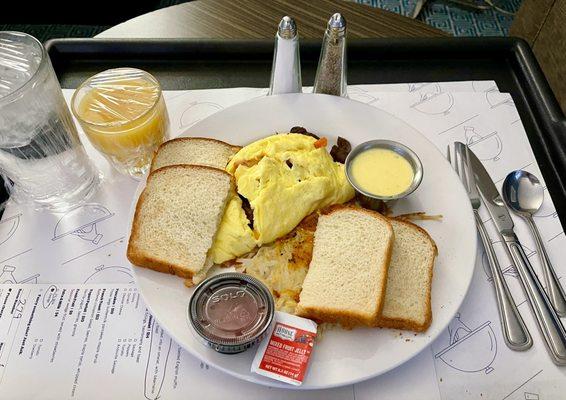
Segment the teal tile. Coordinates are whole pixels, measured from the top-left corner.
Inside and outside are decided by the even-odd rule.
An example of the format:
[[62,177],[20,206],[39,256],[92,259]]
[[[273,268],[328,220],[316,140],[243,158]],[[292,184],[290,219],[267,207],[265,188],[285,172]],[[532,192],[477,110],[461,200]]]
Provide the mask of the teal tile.
[[[443,30],[456,36],[507,36],[514,17],[491,10],[485,11],[471,11],[463,9],[447,1],[429,0],[423,9],[418,19],[432,26]],[[377,7],[403,15],[410,15],[417,0],[355,0],[359,3]],[[494,0],[495,4],[505,10],[512,12],[516,12],[519,8],[522,0]],[[485,4],[482,0],[477,0],[478,3]]]

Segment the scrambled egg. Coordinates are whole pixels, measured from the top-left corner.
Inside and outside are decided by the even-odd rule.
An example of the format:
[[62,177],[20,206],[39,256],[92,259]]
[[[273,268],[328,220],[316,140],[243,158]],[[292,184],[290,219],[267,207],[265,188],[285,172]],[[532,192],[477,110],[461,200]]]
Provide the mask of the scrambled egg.
[[215,241],[208,255],[216,265],[232,259],[249,252],[256,247],[256,242],[254,238],[252,230],[249,225],[249,222],[242,207],[242,201],[237,193],[233,192],[227,204],[223,218],[219,227]]
[[253,233],[258,245],[271,242],[288,233],[298,225],[304,217],[319,209],[329,205],[343,203],[353,198],[355,193],[346,177],[343,164],[334,162],[324,146],[317,146],[317,139],[299,134],[288,134],[284,135],[274,135],[255,142],[241,149],[231,160],[226,169],[236,178],[237,192],[249,200],[253,213]]
[[353,198],[355,193],[346,177],[343,164],[334,162],[325,147],[325,141],[301,134],[280,134],[267,137],[246,146],[233,156],[226,169],[236,180],[237,192],[248,200],[253,211],[253,229],[242,207],[242,201],[235,193],[227,207],[214,244],[210,253],[215,263],[222,263],[247,253],[257,246],[272,242],[290,232],[308,215],[328,205],[343,203]]

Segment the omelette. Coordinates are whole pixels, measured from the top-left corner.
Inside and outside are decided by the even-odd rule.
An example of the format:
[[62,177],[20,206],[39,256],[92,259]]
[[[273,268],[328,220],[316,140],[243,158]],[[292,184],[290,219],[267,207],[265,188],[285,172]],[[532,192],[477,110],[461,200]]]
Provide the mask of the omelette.
[[220,264],[249,252],[255,248],[257,244],[248,219],[243,208],[243,201],[235,191],[231,195],[226,207],[223,217],[217,232],[216,238],[210,251],[209,256],[215,264]]
[[[225,170],[235,177],[236,191],[231,196],[210,253],[213,262],[217,264],[232,260],[249,252],[258,246],[269,243],[288,234],[307,216],[315,211],[330,205],[343,203],[352,199],[356,193],[347,180],[343,164],[334,162],[326,148],[326,138],[318,139],[307,135],[290,133],[273,135],[252,143],[244,147],[232,157]],[[246,214],[244,202],[249,203],[250,219]]]

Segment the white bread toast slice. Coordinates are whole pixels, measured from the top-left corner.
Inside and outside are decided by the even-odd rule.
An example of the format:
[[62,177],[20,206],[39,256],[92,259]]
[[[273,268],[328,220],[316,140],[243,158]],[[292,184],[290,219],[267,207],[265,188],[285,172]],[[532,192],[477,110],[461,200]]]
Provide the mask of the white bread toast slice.
[[395,233],[395,240],[388,275],[384,305],[377,326],[382,327],[410,330],[420,332],[425,331],[430,325],[432,320],[431,299],[431,289],[434,263],[437,255],[437,249],[435,243],[425,230],[410,222],[402,220],[390,219]]
[[376,212],[359,208],[344,206],[334,206],[319,217],[315,235],[312,259],[305,279],[297,308],[298,315],[319,321],[339,323],[348,328],[360,325],[375,326],[383,305],[388,268],[394,237],[393,229],[387,218]]
[[204,267],[208,252],[212,245],[232,188],[232,176],[223,170],[206,166],[190,165],[174,165],[157,169],[149,175],[146,186],[139,199],[137,204],[127,251],[127,257],[134,265],[177,275],[184,278],[191,278]]
[[188,137],[172,139],[161,144],[153,158],[150,171],[153,171],[166,166],[182,164],[189,164],[209,166],[224,170],[230,159],[241,147],[229,144],[222,141],[210,138]]

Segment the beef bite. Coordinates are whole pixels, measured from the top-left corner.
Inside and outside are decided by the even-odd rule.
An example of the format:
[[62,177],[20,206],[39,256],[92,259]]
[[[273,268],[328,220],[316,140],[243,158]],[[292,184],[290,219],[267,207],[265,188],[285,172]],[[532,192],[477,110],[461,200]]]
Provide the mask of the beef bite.
[[352,148],[349,141],[339,136],[337,140],[337,144],[332,147],[330,154],[335,162],[345,163],[345,161]]

